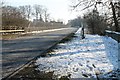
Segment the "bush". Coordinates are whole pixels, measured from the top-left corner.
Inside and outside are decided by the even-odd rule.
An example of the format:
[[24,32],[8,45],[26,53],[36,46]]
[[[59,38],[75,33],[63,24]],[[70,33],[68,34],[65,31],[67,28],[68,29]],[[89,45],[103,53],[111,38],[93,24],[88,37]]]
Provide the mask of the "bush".
[[88,27],[87,27],[89,31],[91,34],[95,34],[104,35],[104,32],[107,27],[106,20],[105,22],[104,16],[100,16],[98,12],[95,10],[91,11],[93,12],[89,12],[89,13],[84,15],[84,20],[86,23]]

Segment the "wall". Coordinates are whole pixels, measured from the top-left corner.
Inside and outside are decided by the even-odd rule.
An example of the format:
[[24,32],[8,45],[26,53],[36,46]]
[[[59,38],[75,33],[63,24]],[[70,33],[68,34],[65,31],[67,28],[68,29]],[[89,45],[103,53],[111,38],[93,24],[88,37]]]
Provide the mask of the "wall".
[[106,30],[105,33],[107,36],[111,37],[117,41],[118,41],[119,44],[120,40],[120,32],[110,31]]
[[105,32],[107,36],[111,37],[117,41],[118,43],[118,66],[120,71],[120,32],[108,31],[107,29],[106,32]]

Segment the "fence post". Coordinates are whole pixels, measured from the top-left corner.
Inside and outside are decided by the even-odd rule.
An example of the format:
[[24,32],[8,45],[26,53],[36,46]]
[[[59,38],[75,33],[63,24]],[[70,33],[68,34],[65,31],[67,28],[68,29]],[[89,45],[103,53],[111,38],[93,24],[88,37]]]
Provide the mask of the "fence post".
[[86,38],[85,37],[84,32],[84,25],[82,23],[81,35],[82,39]]

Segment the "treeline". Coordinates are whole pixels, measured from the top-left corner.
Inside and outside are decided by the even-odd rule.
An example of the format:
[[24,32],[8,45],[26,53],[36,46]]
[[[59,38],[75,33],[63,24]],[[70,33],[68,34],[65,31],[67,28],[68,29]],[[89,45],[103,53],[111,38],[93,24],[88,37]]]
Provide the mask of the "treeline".
[[49,14],[47,8],[41,5],[34,4],[36,5],[32,6],[28,5],[16,7],[12,6],[4,5],[2,7],[2,28],[3,30],[14,29],[25,29],[23,28],[28,27],[31,22],[32,17],[33,18],[38,21],[48,22],[49,18]]
[[[85,26],[91,34],[98,34],[103,35],[105,34],[105,30],[110,30],[120,32],[120,1],[113,2],[109,2],[110,1],[108,0],[108,3],[106,3],[106,5],[108,4],[107,8],[108,7],[109,8],[105,10],[107,11],[104,11],[104,13],[102,13],[103,11],[99,10],[100,7],[97,7],[98,3],[99,5],[104,3],[102,2],[89,1],[89,2],[94,3],[96,4],[93,5],[93,9],[92,10],[88,10],[81,19],[80,17],[79,17],[73,20],[71,20],[70,24],[71,22],[72,26],[76,26],[76,22],[78,26],[79,25],[81,24],[79,23],[83,23],[84,24],[84,28]],[[90,5],[89,7],[89,3],[88,6],[83,9],[89,9]],[[102,9],[103,10],[103,8],[106,8],[106,6],[102,6]],[[75,8],[76,8],[76,6],[72,6]],[[79,2],[81,1],[82,4],[82,1],[81,0]],[[83,1],[85,2],[87,0]]]
[[72,20],[70,20],[69,19],[68,24],[71,25],[71,27],[81,27],[82,19],[81,17],[78,17]]
[[106,10],[104,14],[101,14],[99,10],[98,9],[94,9],[90,12],[89,12],[84,15],[84,20],[87,25],[88,30],[93,34],[97,34],[104,35],[105,34],[105,30],[108,30],[120,32],[120,1],[118,2],[112,3],[113,6],[109,7],[108,13],[109,12],[108,14]]

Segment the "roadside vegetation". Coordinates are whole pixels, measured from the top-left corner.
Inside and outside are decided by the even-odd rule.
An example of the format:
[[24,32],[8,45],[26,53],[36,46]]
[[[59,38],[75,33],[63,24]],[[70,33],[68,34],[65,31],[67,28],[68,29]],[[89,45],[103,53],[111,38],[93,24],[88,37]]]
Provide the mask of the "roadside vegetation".
[[74,0],[71,7],[72,9],[78,11],[76,10],[81,9],[82,12],[84,10],[85,11],[84,15],[80,18],[80,16],[79,16],[75,19],[70,21],[70,23],[74,26],[81,26],[77,24],[79,23],[77,22],[81,22],[85,28],[88,28],[86,29],[90,32],[88,33],[95,34],[103,35],[105,34],[105,30],[108,30],[120,32],[120,1],[118,0],[110,0],[112,1],[107,0],[103,1],[104,0],[77,0],[75,5]]
[[47,8],[45,6],[36,4],[32,6],[30,5],[25,5],[16,7],[14,6],[7,5],[7,4],[3,2],[2,5],[2,28],[0,29],[5,30],[25,30],[29,28],[30,27],[48,27],[52,25],[55,25],[52,27],[57,26],[61,26],[59,25],[63,26],[64,25],[62,20],[58,19],[56,22],[53,18],[53,21],[50,17],[50,13],[49,13]]
[[[57,21],[50,19],[50,13],[49,13],[47,8],[46,7],[42,5],[34,4],[33,6],[29,5],[17,6],[19,7],[8,5],[4,2],[2,2],[2,26],[0,26],[1,30],[0,29],[0,34],[2,34],[2,39],[14,39],[19,37],[29,35],[25,33],[26,35],[21,34],[21,33],[28,32],[44,30],[53,29],[64,27],[69,27],[63,23],[62,20],[58,19]],[[11,30],[11,32],[8,32],[8,30]],[[16,31],[19,30],[24,30],[20,32],[21,31]]]

